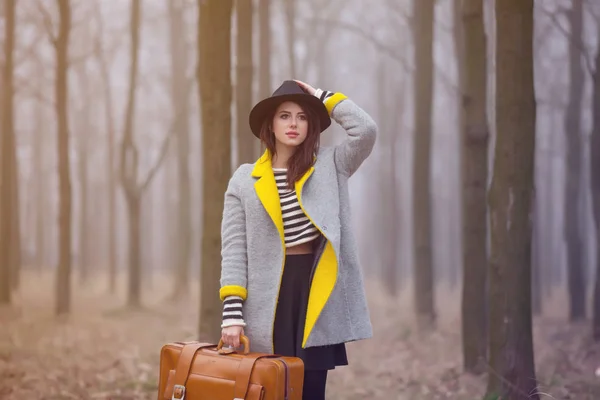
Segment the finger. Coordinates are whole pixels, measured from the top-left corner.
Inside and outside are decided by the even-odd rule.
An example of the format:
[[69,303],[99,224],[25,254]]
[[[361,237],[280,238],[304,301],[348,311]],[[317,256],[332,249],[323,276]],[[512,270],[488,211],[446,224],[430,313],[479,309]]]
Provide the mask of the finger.
[[235,336],[233,339],[233,347],[237,348],[238,346],[239,348],[240,343],[239,336]]
[[300,85],[303,89],[307,90],[309,86],[309,85],[304,82],[297,80],[295,80],[296,83]]

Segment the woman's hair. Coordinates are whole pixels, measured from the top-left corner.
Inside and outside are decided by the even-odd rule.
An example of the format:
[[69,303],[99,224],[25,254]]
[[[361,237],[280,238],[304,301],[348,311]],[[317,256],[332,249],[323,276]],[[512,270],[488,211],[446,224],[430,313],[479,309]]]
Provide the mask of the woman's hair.
[[[306,139],[297,147],[295,152],[288,161],[287,172],[287,180],[289,188],[293,189],[295,182],[301,178],[310,168],[314,162],[314,157],[319,149],[321,128],[319,119],[315,111],[309,106],[300,102],[296,102],[303,110],[307,116],[308,126]],[[267,116],[263,122],[260,132],[260,139],[273,157],[276,153],[276,141],[274,133],[272,130],[272,122],[276,111],[275,107]]]

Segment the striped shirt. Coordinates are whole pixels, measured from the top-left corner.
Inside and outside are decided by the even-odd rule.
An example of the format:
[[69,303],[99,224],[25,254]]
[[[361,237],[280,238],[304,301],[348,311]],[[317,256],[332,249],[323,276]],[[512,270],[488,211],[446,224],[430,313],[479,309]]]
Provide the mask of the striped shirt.
[[223,302],[223,322],[221,326],[222,328],[235,325],[243,326],[247,325],[243,321],[242,306],[243,301],[241,297],[237,296],[228,296]]
[[311,241],[318,237],[321,234],[308,218],[300,206],[296,193],[294,189],[289,189],[287,183],[287,169],[281,168],[273,168],[273,170],[279,194],[283,221],[285,246],[290,247]]

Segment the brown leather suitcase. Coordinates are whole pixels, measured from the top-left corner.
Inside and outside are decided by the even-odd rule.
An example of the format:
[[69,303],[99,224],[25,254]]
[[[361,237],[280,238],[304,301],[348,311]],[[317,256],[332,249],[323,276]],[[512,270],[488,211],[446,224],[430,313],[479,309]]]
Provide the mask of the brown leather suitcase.
[[160,356],[160,371],[158,400],[301,400],[304,375],[304,364],[300,358],[250,352],[250,345],[247,336],[241,336],[242,352],[225,349],[221,340],[218,345],[198,342],[174,342],[163,345]]

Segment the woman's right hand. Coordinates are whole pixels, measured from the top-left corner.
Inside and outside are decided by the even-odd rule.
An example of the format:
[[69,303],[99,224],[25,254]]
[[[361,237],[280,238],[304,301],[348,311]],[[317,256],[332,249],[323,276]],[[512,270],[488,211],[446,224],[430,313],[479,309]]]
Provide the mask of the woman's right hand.
[[243,326],[236,325],[232,326],[229,326],[222,329],[222,340],[224,344],[232,347],[233,348],[238,348],[240,345],[240,335],[244,334]]

